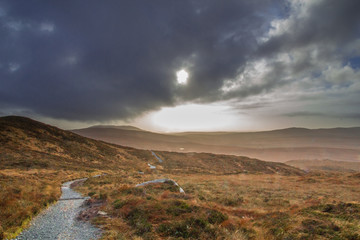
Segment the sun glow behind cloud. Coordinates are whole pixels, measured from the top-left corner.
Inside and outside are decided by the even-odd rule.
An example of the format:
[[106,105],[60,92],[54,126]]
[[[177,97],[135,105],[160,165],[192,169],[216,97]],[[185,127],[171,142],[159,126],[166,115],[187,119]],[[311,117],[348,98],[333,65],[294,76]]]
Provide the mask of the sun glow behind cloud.
[[233,112],[232,108],[228,106],[211,104],[207,105],[191,104],[187,104],[174,107],[165,107],[158,111],[150,114],[149,118],[154,128],[163,131],[175,132],[184,131],[217,131],[228,130],[242,122],[241,121],[241,117]]
[[179,71],[176,74],[177,78],[177,82],[182,85],[185,85],[187,82],[189,76],[188,72],[187,72],[183,69]]

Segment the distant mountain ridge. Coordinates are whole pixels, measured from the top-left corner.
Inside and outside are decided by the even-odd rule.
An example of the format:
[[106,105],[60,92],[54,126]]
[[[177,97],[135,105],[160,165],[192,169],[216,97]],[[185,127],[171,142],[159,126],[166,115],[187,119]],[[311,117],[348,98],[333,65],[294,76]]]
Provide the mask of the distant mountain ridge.
[[283,162],[295,159],[313,160],[314,159],[330,159],[342,161],[360,161],[360,127],[320,129],[292,128],[259,132],[190,132],[166,134],[146,131],[129,131],[124,129],[91,127],[89,128],[72,131],[83,136],[117,144],[144,149],[150,149],[172,151],[197,152],[206,152],[220,154],[231,154],[248,156],[269,161],[276,161]]
[[119,129],[126,130],[141,131],[145,131],[141,129],[133,126],[125,125],[119,125],[121,126],[113,125],[95,125],[88,128],[106,128]]
[[213,131],[215,132],[208,131],[210,132],[204,131],[195,131],[175,132],[169,134],[196,134],[203,133],[216,134],[237,133],[248,134],[259,133],[263,133],[284,132],[291,132],[296,133],[314,131],[338,131],[347,130],[351,131],[355,129],[356,131],[360,131],[360,127],[345,127],[325,128],[315,128],[315,129],[300,127],[288,127],[290,128],[275,129],[271,130],[255,131]]

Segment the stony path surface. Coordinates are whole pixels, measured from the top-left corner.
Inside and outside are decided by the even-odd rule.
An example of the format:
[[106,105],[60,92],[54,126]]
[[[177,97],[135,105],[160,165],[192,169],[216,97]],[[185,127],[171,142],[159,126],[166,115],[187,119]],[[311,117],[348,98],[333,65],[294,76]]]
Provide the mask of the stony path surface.
[[[62,185],[62,195],[59,201],[33,219],[29,228],[21,233],[15,240],[89,240],[93,239],[94,240],[100,238],[101,234],[100,230],[96,228],[89,223],[76,220],[76,217],[83,208],[81,206],[86,199],[81,197],[81,195],[70,188],[71,184],[77,181],[82,181],[86,179],[81,179],[73,181],[67,182]],[[73,199],[74,198],[82,198],[80,199]],[[67,199],[71,199],[73,200],[65,200]]]
[[159,157],[157,156],[155,152],[151,151],[152,155],[156,158],[157,158],[157,160],[161,163],[164,161]]

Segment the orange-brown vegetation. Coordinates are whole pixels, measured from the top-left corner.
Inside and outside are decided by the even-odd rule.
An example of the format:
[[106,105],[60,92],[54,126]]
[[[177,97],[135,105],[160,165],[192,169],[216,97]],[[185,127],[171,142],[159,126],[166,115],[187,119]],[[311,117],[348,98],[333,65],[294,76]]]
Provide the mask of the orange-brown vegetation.
[[[93,222],[106,230],[102,239],[167,239],[171,238],[190,239],[360,239],[360,191],[357,187],[360,183],[360,179],[348,174],[319,172],[301,176],[283,176],[275,174],[236,174],[230,175],[196,174],[172,174],[160,175],[155,173],[140,175],[136,173],[120,172],[109,175],[87,181],[77,189],[84,194],[89,194],[95,199],[105,199],[102,211],[107,212],[108,216],[95,218]],[[185,190],[186,195],[179,193],[178,188],[170,184],[155,184],[142,187],[134,187],[139,183],[157,178],[173,178]]]
[[114,167],[121,168],[135,167],[140,161],[135,157],[127,154],[127,148],[123,148],[110,144],[85,138],[70,132],[26,118],[20,117],[2,117],[0,120],[0,148],[1,168],[34,169],[54,169],[81,170],[110,169]]
[[360,162],[348,162],[329,160],[294,160],[286,162],[286,164],[292,166],[302,169],[306,171],[315,170],[333,171],[342,172],[359,172],[360,170]]
[[27,226],[32,217],[40,212],[44,208],[56,201],[60,196],[61,192],[60,188],[61,182],[81,177],[88,176],[88,173],[77,171],[58,171],[43,169],[19,170],[21,169],[5,169],[0,171],[0,238],[10,239],[18,234],[20,230]]
[[[89,219],[104,230],[103,239],[295,239],[360,239],[360,208],[359,204],[360,192],[358,188],[360,181],[358,174],[316,172],[307,174],[296,168],[280,163],[267,162],[243,157],[202,153],[180,153],[156,151],[157,155],[163,160],[162,164],[148,151],[119,146],[82,137],[73,133],[66,131],[25,118],[13,117],[0,118],[0,224],[0,234],[7,238],[13,237],[28,223],[30,218],[51,203],[57,200],[60,195],[60,183],[75,178],[91,176],[101,173],[109,174],[95,178],[91,178],[76,187],[79,191],[92,198],[88,203],[93,212],[84,212],[83,219]],[[162,178],[174,179],[185,191],[185,195],[179,192],[179,188],[168,182],[137,187],[135,185],[143,182]],[[149,169],[148,163],[154,165],[157,169]],[[108,214],[97,214],[101,210]]]

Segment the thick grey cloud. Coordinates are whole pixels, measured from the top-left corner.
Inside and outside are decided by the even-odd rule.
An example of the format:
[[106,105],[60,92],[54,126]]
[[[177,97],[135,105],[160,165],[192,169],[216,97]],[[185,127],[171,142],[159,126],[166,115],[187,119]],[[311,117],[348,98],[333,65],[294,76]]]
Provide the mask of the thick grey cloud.
[[[286,28],[280,31],[259,48],[259,54],[267,55],[281,51],[290,51],[296,48],[301,48],[312,44],[333,45],[338,45],[343,44],[339,50],[341,51],[344,47],[344,44],[348,44],[355,39],[360,37],[360,18],[358,11],[360,8],[360,2],[355,0],[346,0],[342,1],[332,0],[328,0],[324,1],[293,1],[293,7],[290,12],[290,16],[286,24]],[[335,51],[330,54],[334,55]]]
[[[274,7],[272,3],[265,1],[229,1],[225,3],[217,1],[121,1],[114,0],[103,2],[93,0],[87,1],[17,1],[2,1],[0,6],[2,10],[1,25],[0,53],[2,57],[0,103],[16,107],[30,109],[37,113],[47,116],[78,120],[101,120],[131,117],[144,111],[175,103],[176,99],[189,100],[215,94],[221,86],[224,79],[234,78],[238,69],[255,48],[256,33],[265,31]],[[190,71],[191,77],[190,85],[180,88],[176,85],[175,72],[184,67]]]
[[[250,104],[267,103],[266,107],[261,110],[263,117],[274,115],[281,116],[295,116],[299,119],[314,117],[326,122],[331,118],[340,118],[353,119],[351,123],[347,120],[346,125],[355,125],[360,123],[357,117],[360,113],[359,105],[360,101],[360,73],[359,69],[360,43],[360,16],[357,11],[360,7],[360,2],[347,0],[343,1],[307,1],[295,0],[289,2],[289,14],[283,18],[273,20],[269,32],[264,37],[253,56],[252,60],[247,62],[244,71],[239,74],[238,80],[231,81],[224,89],[225,97],[236,98],[240,101]],[[237,104],[237,108],[242,106]]]
[[[360,55],[358,48],[360,44],[360,17],[356,10],[360,8],[360,2],[355,0],[301,1],[260,0],[250,1],[188,0],[122,1],[114,0],[104,1],[90,0],[56,1],[0,0],[0,107],[5,113],[15,109],[48,117],[82,121],[86,120],[101,121],[131,118],[145,112],[188,101],[199,102],[211,102],[223,100],[242,101],[238,106],[269,106],[273,101],[265,101],[271,97],[288,101],[283,92],[293,92],[299,102],[311,93],[326,97],[328,93],[350,101],[347,89],[351,87],[354,97],[360,90],[356,84],[359,80],[359,70],[351,66],[345,69],[346,62]],[[187,69],[190,75],[189,84],[182,86],[177,85],[175,72],[183,68]]]

